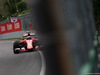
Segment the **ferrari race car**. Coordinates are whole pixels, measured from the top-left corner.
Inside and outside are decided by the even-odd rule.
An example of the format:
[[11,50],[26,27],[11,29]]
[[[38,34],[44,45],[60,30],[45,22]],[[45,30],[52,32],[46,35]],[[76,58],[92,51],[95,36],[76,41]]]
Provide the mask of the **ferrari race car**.
[[38,38],[32,38],[29,36],[27,36],[27,38],[17,41],[16,40],[13,44],[13,50],[14,54],[17,54],[22,51],[31,51],[38,50],[40,48],[40,44]]

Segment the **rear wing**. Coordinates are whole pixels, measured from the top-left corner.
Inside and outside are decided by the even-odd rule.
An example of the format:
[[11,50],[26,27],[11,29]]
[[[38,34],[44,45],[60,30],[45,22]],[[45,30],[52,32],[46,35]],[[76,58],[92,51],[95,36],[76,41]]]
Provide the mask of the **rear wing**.
[[[24,32],[23,37],[27,37],[28,35],[28,33],[25,33]],[[30,36],[35,36],[35,33],[30,33]]]

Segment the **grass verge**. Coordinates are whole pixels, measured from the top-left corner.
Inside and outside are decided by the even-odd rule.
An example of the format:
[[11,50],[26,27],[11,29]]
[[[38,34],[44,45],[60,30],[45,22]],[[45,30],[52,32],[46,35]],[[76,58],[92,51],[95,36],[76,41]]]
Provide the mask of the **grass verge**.
[[21,40],[21,38],[11,38],[7,39],[1,39],[0,41],[5,40]]

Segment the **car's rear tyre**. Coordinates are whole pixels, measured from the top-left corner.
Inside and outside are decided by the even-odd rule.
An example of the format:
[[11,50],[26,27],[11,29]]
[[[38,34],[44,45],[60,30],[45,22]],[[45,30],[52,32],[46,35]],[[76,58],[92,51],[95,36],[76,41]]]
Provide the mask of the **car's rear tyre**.
[[17,54],[21,51],[16,50],[18,51],[15,51],[16,48],[20,48],[19,43],[19,41],[15,41],[13,45],[13,50],[14,54]]

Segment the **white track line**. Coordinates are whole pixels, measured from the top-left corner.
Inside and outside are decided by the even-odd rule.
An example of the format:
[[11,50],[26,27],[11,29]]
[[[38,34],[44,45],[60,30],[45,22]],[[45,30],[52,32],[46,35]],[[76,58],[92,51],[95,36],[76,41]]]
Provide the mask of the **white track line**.
[[40,73],[40,75],[45,75],[46,69],[46,65],[44,57],[42,52],[40,50],[39,52],[41,56],[42,61],[42,65]]

